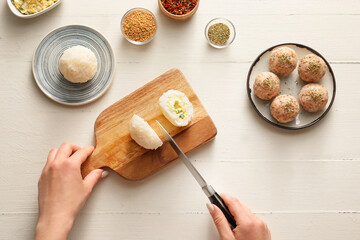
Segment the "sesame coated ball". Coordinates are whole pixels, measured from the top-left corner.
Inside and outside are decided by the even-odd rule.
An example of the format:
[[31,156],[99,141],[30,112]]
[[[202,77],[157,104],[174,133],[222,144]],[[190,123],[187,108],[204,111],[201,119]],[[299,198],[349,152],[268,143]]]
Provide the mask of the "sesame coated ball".
[[298,114],[300,109],[299,105],[297,101],[294,96],[288,95],[280,95],[275,98],[271,104],[270,108],[271,114],[277,121],[281,123],[285,123],[290,122],[294,120]]
[[285,76],[289,75],[296,67],[297,65],[297,57],[296,52],[292,49],[288,47],[279,47],[272,50],[270,56],[269,62],[270,66],[270,70],[274,73],[278,75]]
[[314,54],[308,54],[300,60],[298,71],[300,78],[306,82],[316,82],[318,81],[325,75],[327,67],[326,64],[323,59],[318,56]]
[[258,74],[255,78],[254,87],[253,85],[254,92],[256,96],[263,100],[269,100],[275,97],[279,94],[280,90],[280,79],[274,73],[268,72],[263,72]]
[[312,83],[305,85],[301,90],[299,95],[299,99],[300,103],[304,109],[305,110],[309,112],[317,112],[323,109],[326,105],[328,101],[328,92],[326,88],[318,84],[314,83]]

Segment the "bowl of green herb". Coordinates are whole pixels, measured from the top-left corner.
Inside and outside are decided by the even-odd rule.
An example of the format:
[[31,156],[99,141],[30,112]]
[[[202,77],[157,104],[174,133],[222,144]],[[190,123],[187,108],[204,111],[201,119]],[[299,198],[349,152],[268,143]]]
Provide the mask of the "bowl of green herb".
[[212,47],[219,48],[224,48],[228,46],[234,41],[236,34],[235,28],[233,24],[227,19],[223,18],[217,18],[213,19],[206,25],[205,30],[205,36],[208,42]]

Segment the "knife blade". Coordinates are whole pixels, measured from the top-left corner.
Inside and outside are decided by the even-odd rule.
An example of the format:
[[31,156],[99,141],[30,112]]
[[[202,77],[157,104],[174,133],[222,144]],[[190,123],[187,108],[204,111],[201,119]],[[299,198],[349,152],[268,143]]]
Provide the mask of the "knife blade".
[[171,136],[161,124],[156,120],[157,123],[162,130],[167,140],[171,146],[185,165],[196,180],[199,184],[205,194],[209,199],[211,203],[215,204],[223,213],[228,221],[228,222],[230,226],[232,230],[236,227],[236,223],[233,216],[232,215],[223,200],[218,193],[214,190],[212,186],[208,184],[197,170],[190,161],[189,159],[177,144]]

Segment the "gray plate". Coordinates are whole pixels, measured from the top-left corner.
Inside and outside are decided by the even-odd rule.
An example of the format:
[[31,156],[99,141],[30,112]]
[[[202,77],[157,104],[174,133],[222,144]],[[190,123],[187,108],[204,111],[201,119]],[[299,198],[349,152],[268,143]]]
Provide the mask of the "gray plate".
[[[271,124],[281,128],[296,130],[308,127],[320,121],[327,113],[330,109],[335,99],[336,87],[335,78],[331,67],[324,57],[316,51],[309,47],[300,44],[292,43],[284,43],[271,47],[260,54],[256,59],[250,68],[247,80],[247,90],[249,99],[256,112],[266,121]],[[300,105],[300,112],[294,121],[287,123],[281,123],[272,117],[270,110],[270,105],[272,100],[266,101],[259,99],[252,90],[255,78],[260,72],[270,71],[269,66],[270,51],[279,46],[286,46],[295,50],[298,58],[298,64],[299,66],[300,59],[306,55],[311,53],[315,54],[323,59],[327,65],[328,68],[323,78],[317,82],[319,84],[323,86],[328,90],[329,96],[329,101],[323,110],[315,113],[306,112]],[[301,80],[298,74],[298,65],[295,70],[288,76],[284,77],[279,77],[281,81],[281,89],[279,94],[289,94],[295,97],[299,101],[298,96],[302,87],[307,83]]]
[[[94,101],[103,95],[109,87],[114,76],[115,70],[115,59],[113,51],[109,43],[100,33],[93,29],[85,26],[77,25],[69,25],[55,30],[48,34],[40,43],[34,54],[32,68],[34,77],[37,84],[46,96],[59,103],[69,105],[82,105]],[[58,67],[60,58],[65,50],[76,45],[80,45],[88,48],[93,51],[97,59],[97,71],[94,78],[85,83],[72,83],[66,80],[60,72]]]

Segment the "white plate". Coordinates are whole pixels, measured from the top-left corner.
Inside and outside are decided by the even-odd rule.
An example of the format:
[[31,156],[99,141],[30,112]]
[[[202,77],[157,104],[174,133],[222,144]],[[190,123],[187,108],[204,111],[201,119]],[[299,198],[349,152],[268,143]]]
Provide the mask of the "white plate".
[[[249,99],[256,112],[266,121],[271,124],[281,128],[296,130],[308,127],[320,121],[327,113],[330,109],[334,101],[336,90],[335,76],[334,75],[330,65],[321,54],[311,48],[301,44],[291,43],[284,43],[271,47],[260,54],[253,63],[250,68],[247,79],[247,90]],[[259,73],[270,71],[269,64],[269,59],[271,51],[275,48],[281,46],[286,46],[292,48],[296,52],[298,59],[298,64],[299,66],[300,59],[306,55],[312,53],[320,57],[324,60],[328,67],[323,78],[317,82],[319,84],[323,86],[328,90],[329,96],[329,101],[323,110],[315,113],[310,113],[306,111],[300,106],[300,111],[295,120],[288,123],[281,123],[272,117],[270,110],[270,105],[272,100],[265,101],[258,98],[252,90],[255,78]],[[298,67],[288,76],[284,77],[279,76],[281,83],[281,89],[279,94],[288,94],[294,96],[299,102],[299,98],[298,96],[302,87],[307,84],[307,83],[300,79],[298,72]]]
[[39,12],[33,14],[27,15],[25,15],[18,11],[18,10],[11,1],[12,0],[7,0],[8,5],[12,13],[16,16],[20,18],[33,18],[43,14],[51,10],[57,6],[63,1],[61,0],[59,0],[55,3],[43,10]]

